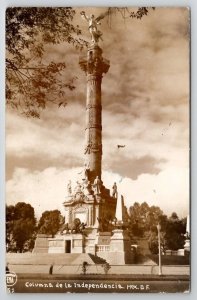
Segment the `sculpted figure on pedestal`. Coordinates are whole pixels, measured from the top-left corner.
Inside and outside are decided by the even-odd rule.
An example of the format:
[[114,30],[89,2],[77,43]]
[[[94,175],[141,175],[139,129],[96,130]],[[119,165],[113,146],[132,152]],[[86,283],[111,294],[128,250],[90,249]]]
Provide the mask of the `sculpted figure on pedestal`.
[[112,197],[117,198],[118,195],[117,190],[117,185],[115,181],[114,184],[112,188]]
[[61,228],[60,229],[60,234],[67,233],[65,234],[72,233],[83,233],[83,231],[85,228],[87,224],[81,223],[80,219],[79,218],[75,218],[73,222],[71,223],[66,223],[62,224]]
[[81,13],[82,18],[88,22],[88,28],[91,35],[91,39],[93,44],[97,44],[100,38],[102,41],[102,32],[98,30],[97,25],[101,25],[101,23],[99,21],[105,17],[105,14],[102,14],[96,18],[95,17],[92,13],[88,18],[83,10]]
[[71,180],[69,180],[67,186],[67,195],[70,196],[72,195],[72,191]]
[[96,178],[95,178],[93,186],[94,186],[94,193],[96,194],[100,194],[101,192],[102,182],[97,175]]
[[84,169],[84,179],[87,180],[89,179],[89,175],[90,169],[88,164],[86,163],[85,162]]
[[84,181],[89,179],[89,173],[90,169],[88,164],[86,163],[85,163],[83,168],[81,172],[77,174],[81,174],[81,178],[83,182]]
[[77,184],[75,188],[75,193],[80,193],[81,191],[81,185],[78,181],[76,182]]
[[91,195],[92,193],[92,186],[90,182],[91,181],[86,180],[84,183],[83,187],[83,191],[85,195]]

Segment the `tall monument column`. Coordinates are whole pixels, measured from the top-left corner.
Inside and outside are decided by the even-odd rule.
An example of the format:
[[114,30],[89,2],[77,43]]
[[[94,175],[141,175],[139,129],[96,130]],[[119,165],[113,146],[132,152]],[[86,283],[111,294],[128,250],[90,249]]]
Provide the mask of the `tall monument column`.
[[104,59],[102,56],[102,49],[96,44],[92,44],[88,49],[86,57],[81,57],[79,63],[83,71],[85,71],[87,79],[87,86],[86,109],[86,118],[85,141],[85,148],[84,153],[86,157],[85,162],[86,166],[89,170],[89,179],[92,183],[97,176],[101,179],[102,149],[102,112],[101,91],[102,75],[108,71],[110,65],[108,60]]

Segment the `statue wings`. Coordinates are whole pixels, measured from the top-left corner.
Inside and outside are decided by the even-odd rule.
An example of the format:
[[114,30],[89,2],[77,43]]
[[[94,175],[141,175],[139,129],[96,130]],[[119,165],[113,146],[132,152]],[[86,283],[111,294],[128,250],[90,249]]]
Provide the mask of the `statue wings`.
[[106,16],[108,15],[108,11],[106,11],[106,12],[99,15],[95,20],[98,22]]

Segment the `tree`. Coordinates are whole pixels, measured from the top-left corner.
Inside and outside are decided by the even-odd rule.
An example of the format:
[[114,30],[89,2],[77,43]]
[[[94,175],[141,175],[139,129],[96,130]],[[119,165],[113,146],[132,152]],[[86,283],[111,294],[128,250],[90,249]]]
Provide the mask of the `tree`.
[[171,250],[175,250],[182,249],[184,246],[185,241],[186,225],[186,219],[179,219],[176,213],[173,213],[169,219],[167,223],[166,231],[166,235],[165,236],[166,240],[167,248]]
[[83,261],[82,266],[82,271],[83,275],[86,275],[87,269],[89,264],[87,263],[89,262]]
[[6,222],[9,222],[13,220],[13,218],[15,211],[15,206],[13,205],[8,205],[10,206],[6,206]]
[[145,202],[141,204],[135,201],[134,205],[129,208],[129,212],[130,216],[129,215],[130,223],[130,230],[133,235],[141,237],[146,235],[150,233],[151,228],[156,226],[158,223],[159,218],[163,215],[163,213],[159,207],[155,206],[150,206]]
[[10,206],[6,206],[6,243],[7,251],[12,251],[16,249],[16,244],[13,238],[13,232],[14,218],[15,206],[11,205]]
[[[181,249],[184,247],[186,227],[186,218],[180,220],[177,215],[176,213],[172,213],[172,215],[168,218],[164,215],[160,216],[159,221],[161,228],[160,237],[161,235],[161,249],[163,253],[165,253],[167,249],[172,250],[176,250]],[[152,227],[150,232],[149,239],[149,247],[152,253],[154,254],[158,254],[158,236],[157,229],[156,227]]]
[[150,234],[148,241],[149,248],[152,254],[158,254],[159,250],[158,252],[158,236],[156,231],[151,231]]
[[[14,222],[13,233],[13,238],[16,242],[16,248],[19,252],[23,252],[23,249],[24,251],[26,247],[24,247],[25,243],[31,239],[35,230],[35,221],[31,219],[27,218],[28,219],[22,219],[20,218]],[[32,247],[32,241],[29,246]],[[25,250],[29,250],[31,249],[27,249]]]
[[35,238],[36,223],[36,219],[34,213],[34,209],[31,205],[24,202],[18,202],[15,206],[11,205],[6,207],[6,233],[7,251],[17,251],[22,252],[25,250],[31,250],[33,247],[33,242]]
[[[46,62],[43,58],[46,45],[51,44],[59,44],[65,42],[72,45],[80,50],[89,43],[80,38],[81,31],[78,25],[74,26],[73,21],[76,11],[70,7],[59,8],[47,7],[11,7],[6,10],[6,103],[11,107],[20,111],[28,117],[32,117],[39,118],[41,110],[52,103],[62,106],[67,106],[66,93],[66,89],[73,90],[75,87],[75,82],[76,76],[73,75],[68,82],[64,82],[62,76],[66,66],[65,62],[55,61]],[[108,17],[109,27],[111,18],[117,12],[121,14],[124,19],[129,18],[135,18],[139,19],[148,14],[150,8],[144,7],[137,8],[133,11],[126,8],[113,7],[115,8],[107,8],[105,13]]]
[[62,216],[59,210],[53,210],[51,211],[45,211],[42,215],[39,221],[38,226],[38,232],[44,234],[49,234],[53,236],[57,233],[60,228],[63,216],[62,218]]
[[35,219],[34,214],[34,209],[31,205],[24,202],[18,202],[15,206],[14,211],[14,215],[15,219],[33,219],[33,220]]
[[73,90],[75,88],[74,84],[74,77],[68,82],[64,82],[60,79],[62,71],[66,68],[65,62],[55,62],[52,60],[48,63],[42,61],[43,56],[46,44],[58,44],[64,42],[72,44],[79,49],[86,43],[76,36],[81,34],[79,27],[72,24],[73,19],[76,11],[69,7],[65,8],[39,7],[11,7],[6,10],[6,49],[7,53],[6,58],[6,94],[7,104],[13,108],[18,109],[27,116],[36,117],[40,117],[40,110],[45,108],[46,104],[53,103],[60,105],[66,105],[65,94],[65,89]]
[[107,275],[111,267],[109,263],[107,263],[107,262],[102,265],[102,266],[104,270],[105,275]]
[[[166,240],[166,232],[167,220],[167,216],[165,215],[160,215],[158,219],[158,223],[159,223],[161,227],[160,232],[160,236],[161,252],[164,253],[165,253],[167,249]],[[149,233],[149,236],[148,240],[149,248],[152,254],[158,254],[159,251],[158,246],[158,230],[156,225],[154,226],[152,226]]]
[[173,222],[177,222],[179,220],[178,216],[176,212],[173,212],[170,217],[169,220],[171,220]]
[[141,204],[135,202],[133,206],[131,206],[129,210],[130,216],[130,223],[129,228],[131,235],[138,237],[142,237],[143,236],[148,237],[149,248],[153,254],[158,254],[158,237],[157,226],[159,222],[161,229],[161,247],[163,254],[168,249],[173,250],[177,250],[184,247],[185,237],[184,235],[186,231],[186,218],[180,220],[176,212],[173,212],[169,218],[165,215],[164,215],[162,211],[159,207],[155,206],[150,206],[145,202]]
[[147,16],[150,10],[150,9],[155,10],[155,7],[136,7],[134,10],[127,7],[116,7],[112,8],[108,8],[108,13],[109,17],[114,13],[118,12],[119,13],[120,13],[123,19],[131,18],[142,19],[142,17]]

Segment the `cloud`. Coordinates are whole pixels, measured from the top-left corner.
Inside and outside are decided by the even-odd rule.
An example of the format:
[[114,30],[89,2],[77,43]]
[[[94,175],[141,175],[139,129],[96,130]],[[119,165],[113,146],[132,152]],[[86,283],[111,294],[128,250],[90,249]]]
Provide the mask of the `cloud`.
[[83,134],[81,130],[81,124],[84,122],[81,116],[84,110],[79,104],[71,105],[63,110],[54,109],[56,111],[46,111],[41,120],[32,120],[10,112],[8,115],[6,127],[6,152],[8,157],[11,156],[26,159],[33,157],[44,160],[48,159],[54,160],[65,157],[65,156],[73,158],[74,157],[79,158],[80,154],[83,150]]
[[[106,187],[111,189],[114,182],[117,182],[118,192],[124,196],[125,203],[128,208],[136,202],[141,203],[145,201],[150,205],[160,206],[164,213],[171,214],[174,210],[182,217],[187,215],[189,210],[189,186],[188,173],[186,169],[180,169],[172,168],[163,171],[158,174],[144,174],[139,176],[137,180],[133,180],[127,177],[123,177],[116,173],[105,171],[103,173],[103,181]],[[67,192],[66,188],[68,180],[71,179],[73,188],[79,177],[80,168],[66,169],[59,169],[52,167],[54,168],[48,168],[42,171],[36,171],[32,172],[27,169],[21,168],[16,169],[14,173],[13,178],[7,181],[6,192],[7,204],[15,204],[20,201],[23,201],[30,204],[35,208],[36,216],[39,218],[42,213],[47,210],[59,209],[64,215],[64,209],[62,204],[65,200]]]
[[117,154],[112,160],[108,162],[107,166],[104,168],[119,174],[124,177],[128,177],[131,179],[137,179],[139,175],[148,173],[149,174],[157,174],[161,171],[161,167],[159,167],[160,162],[165,162],[164,160],[160,160],[158,161],[153,157],[149,156],[137,157],[126,157],[123,155],[117,153]]

